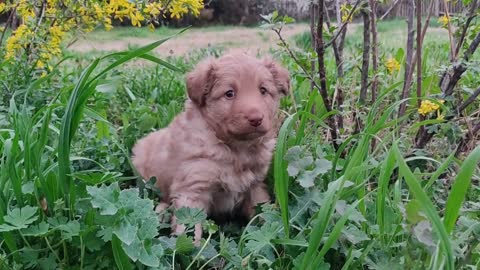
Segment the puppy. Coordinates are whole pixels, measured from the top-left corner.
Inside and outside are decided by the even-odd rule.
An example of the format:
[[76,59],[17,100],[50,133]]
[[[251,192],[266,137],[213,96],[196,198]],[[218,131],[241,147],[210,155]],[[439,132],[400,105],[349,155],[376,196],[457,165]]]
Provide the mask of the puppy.
[[[280,98],[288,93],[290,85],[288,71],[269,59],[262,60],[243,54],[230,54],[217,59],[210,58],[203,61],[187,76],[186,84],[189,98],[186,102],[184,111],[176,117],[168,127],[152,133],[139,141],[133,148],[133,164],[144,179],[157,178],[156,186],[164,193],[160,209],[171,204],[176,208],[186,207],[203,209],[209,216],[218,216],[239,212],[249,218],[255,214],[254,206],[269,200],[264,181],[269,166],[276,141],[276,124]],[[185,229],[183,225],[177,224],[173,216],[172,221],[172,232],[181,234]],[[201,237],[201,224],[196,224],[195,229],[195,238],[197,242]]]

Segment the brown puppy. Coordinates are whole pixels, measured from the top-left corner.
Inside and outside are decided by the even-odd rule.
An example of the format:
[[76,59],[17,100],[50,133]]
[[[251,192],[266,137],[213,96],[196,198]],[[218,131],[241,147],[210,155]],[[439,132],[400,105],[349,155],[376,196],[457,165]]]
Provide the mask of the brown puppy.
[[[276,140],[276,123],[280,97],[289,91],[289,72],[270,59],[259,60],[244,54],[225,55],[218,59],[207,59],[200,63],[187,77],[187,89],[189,98],[185,105],[185,111],[178,115],[168,127],[152,133],[140,140],[133,149],[133,163],[139,173],[146,179],[156,176],[156,184],[164,194],[162,208],[171,203],[176,208],[187,207],[203,209],[207,214],[216,216],[239,211],[247,217],[252,217],[256,205],[269,200],[264,181],[271,159]],[[184,226],[176,225],[173,217],[172,230],[176,233],[184,232]],[[198,241],[201,236],[201,225],[195,227],[195,237]]]

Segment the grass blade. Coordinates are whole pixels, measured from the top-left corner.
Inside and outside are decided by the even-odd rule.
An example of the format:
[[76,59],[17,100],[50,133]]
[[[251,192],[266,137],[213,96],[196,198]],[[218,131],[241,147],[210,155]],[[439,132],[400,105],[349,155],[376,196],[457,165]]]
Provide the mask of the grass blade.
[[275,194],[280,207],[285,233],[286,237],[289,238],[290,227],[289,224],[288,201],[289,178],[288,174],[286,170],[286,162],[284,159],[285,154],[287,150],[287,138],[295,119],[296,119],[296,113],[288,117],[284,122],[281,127],[279,133],[275,152],[274,157],[274,177],[275,181],[274,186]]
[[395,161],[395,157],[394,153],[391,149],[387,155],[386,159],[383,163],[381,169],[378,181],[377,198],[376,208],[377,212],[377,223],[379,226],[380,237],[383,238],[385,231],[385,220],[386,222],[385,211],[386,199],[388,195],[388,185],[396,164]]
[[448,167],[454,158],[455,156],[455,152],[449,155],[449,156],[439,167],[432,175],[427,183],[424,188],[424,190],[428,190],[433,184]]
[[466,196],[468,190],[471,186],[471,182],[474,171],[478,168],[478,164],[480,161],[480,146],[477,146],[467,157],[464,161],[456,177],[447,200],[445,214],[444,223],[448,234],[452,232],[459,214],[461,206]]
[[455,262],[452,248],[446,227],[443,224],[432,202],[428,197],[424,191],[419,183],[419,178],[418,180],[407,165],[400,152],[396,143],[394,143],[392,151],[394,151],[399,168],[400,173],[403,177],[409,188],[415,197],[420,202],[424,212],[428,218],[432,225],[434,230],[437,234],[440,240],[439,244],[445,256],[446,262],[445,269],[454,269],[454,262]]
[[[144,55],[162,44],[167,41],[171,38],[182,33],[186,31],[189,27],[183,29],[177,33],[173,35],[157,41],[149,44],[145,46],[139,48],[128,52],[122,57],[111,64],[92,79],[92,81],[93,81],[99,78],[109,71],[118,66],[136,57],[140,57]],[[118,55],[118,53],[114,54],[111,54],[104,57],[102,59],[108,58],[115,55]],[[149,60],[152,58],[148,59]]]
[[111,241],[112,245],[112,249],[116,265],[117,265],[118,269],[123,270],[127,270],[132,269],[132,266],[129,260],[127,255],[124,251],[121,245],[121,242],[115,234],[112,234],[112,239]]

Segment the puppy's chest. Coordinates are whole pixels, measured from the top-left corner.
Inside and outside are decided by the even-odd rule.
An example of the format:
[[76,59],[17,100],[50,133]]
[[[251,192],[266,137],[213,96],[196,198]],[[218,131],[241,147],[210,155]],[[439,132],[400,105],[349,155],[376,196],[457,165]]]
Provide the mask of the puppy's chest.
[[235,153],[231,153],[228,158],[223,159],[222,163],[223,171],[220,177],[220,183],[222,190],[227,192],[240,193],[245,191],[250,188],[250,186],[256,182],[263,182],[270,162],[271,154],[265,149],[261,149],[258,151],[248,151],[248,149],[243,149]]

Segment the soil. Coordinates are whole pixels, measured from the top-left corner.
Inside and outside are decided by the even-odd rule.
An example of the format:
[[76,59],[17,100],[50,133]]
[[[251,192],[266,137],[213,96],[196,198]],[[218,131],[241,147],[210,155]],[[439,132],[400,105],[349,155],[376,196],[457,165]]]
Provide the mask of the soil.
[[[162,56],[182,56],[195,49],[200,48],[205,48],[211,46],[220,47],[224,49],[228,52],[235,52],[260,53],[268,51],[269,48],[276,47],[278,39],[276,35],[273,31],[268,29],[241,27],[232,27],[214,31],[200,28],[187,30],[187,32],[166,42],[156,49],[156,53]],[[108,41],[80,40],[73,44],[70,49],[78,52],[101,51],[118,51],[128,49],[129,45],[142,46],[155,41],[159,39],[140,38],[134,37]],[[294,24],[285,26],[282,32],[282,36],[287,39],[295,35],[309,30],[308,24]]]

